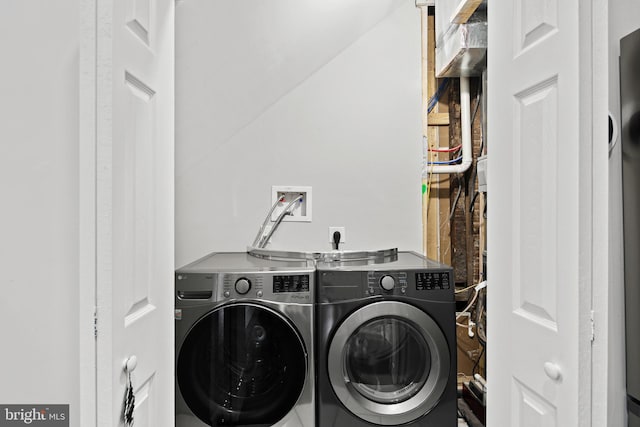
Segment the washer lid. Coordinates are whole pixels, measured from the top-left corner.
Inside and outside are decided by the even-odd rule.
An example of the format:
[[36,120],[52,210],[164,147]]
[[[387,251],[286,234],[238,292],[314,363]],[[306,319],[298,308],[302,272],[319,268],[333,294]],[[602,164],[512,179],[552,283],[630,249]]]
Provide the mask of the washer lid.
[[381,425],[396,425],[411,422],[428,413],[439,401],[446,387],[450,370],[450,353],[446,339],[436,322],[425,312],[407,303],[395,301],[383,301],[364,306],[353,313],[338,327],[330,343],[328,357],[328,371],[331,384],[336,394],[345,407],[361,419]]
[[177,365],[177,381],[184,400],[194,414],[205,423],[212,426],[231,425],[271,426],[286,415],[295,405],[301,395],[307,374],[307,354],[301,338],[294,326],[279,313],[267,307],[249,303],[238,303],[219,307],[210,312],[196,322],[187,335],[179,351]]

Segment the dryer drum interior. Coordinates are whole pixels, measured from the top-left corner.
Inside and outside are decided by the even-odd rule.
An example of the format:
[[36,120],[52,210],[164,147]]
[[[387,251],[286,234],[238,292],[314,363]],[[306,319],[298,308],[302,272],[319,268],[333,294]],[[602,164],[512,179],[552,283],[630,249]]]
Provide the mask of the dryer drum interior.
[[307,354],[301,338],[294,326],[280,314],[266,307],[255,304],[239,303],[220,307],[204,315],[190,330],[179,352],[177,367],[178,384],[186,403],[196,416],[208,425],[271,425],[286,415],[296,403],[304,386],[307,368]]
[[435,407],[444,392],[450,372],[450,354],[448,344],[441,329],[433,319],[423,311],[409,304],[396,301],[382,301],[361,307],[345,319],[337,328],[330,342],[327,359],[330,382],[336,395],[345,407],[362,419],[378,424],[395,425],[410,422],[421,417]]
[[428,345],[417,329],[410,323],[401,319],[392,317],[382,317],[366,323],[356,330],[347,341],[344,358],[346,375],[355,389],[364,397],[375,402],[391,404],[405,401],[412,397],[424,386],[430,370],[430,354]]

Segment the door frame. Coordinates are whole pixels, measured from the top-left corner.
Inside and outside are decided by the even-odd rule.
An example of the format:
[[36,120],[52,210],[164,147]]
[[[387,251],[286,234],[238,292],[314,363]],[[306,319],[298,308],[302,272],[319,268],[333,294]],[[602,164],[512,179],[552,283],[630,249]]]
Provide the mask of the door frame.
[[97,353],[96,349],[97,325],[96,309],[97,281],[97,190],[97,161],[96,157],[97,139],[97,28],[97,1],[80,1],[79,54],[79,194],[79,323],[78,327],[79,341],[79,426],[97,426]]
[[609,283],[609,254],[610,250],[609,199],[608,125],[607,121],[609,93],[608,84],[610,78],[608,69],[609,63],[609,45],[608,40],[609,30],[609,8],[607,0],[591,0],[590,5],[591,9],[587,16],[582,16],[587,25],[590,42],[584,41],[584,48],[591,52],[589,62],[582,65],[591,69],[591,81],[583,83],[590,86],[591,121],[586,118],[583,127],[590,127],[592,147],[591,167],[593,172],[592,181],[592,228],[591,255],[593,261],[591,275],[591,301],[579,302],[585,306],[591,305],[590,320],[592,331],[591,386],[590,396],[591,426],[613,426],[609,421],[609,400],[610,396],[609,383],[610,374],[609,357],[609,327],[611,316],[615,314],[615,310],[610,310],[610,286],[617,283]]
[[[590,415],[592,425],[607,425],[608,403],[608,349],[609,303],[608,276],[609,231],[608,222],[608,167],[600,161],[608,156],[606,123],[608,91],[608,38],[600,36],[608,34],[608,0],[591,0],[580,13],[581,29],[585,30],[581,43],[591,55],[583,59],[581,66],[591,70],[591,79],[581,83],[585,94],[590,94],[586,107],[591,112],[582,118],[582,127],[591,134],[592,154],[588,161],[593,172],[591,194],[591,245],[587,249],[593,262],[591,272],[584,272],[590,279],[592,290],[590,299],[579,301],[582,321],[593,331],[590,390],[585,390],[581,399]],[[96,205],[98,163],[96,157],[98,136],[97,113],[98,57],[97,46],[100,23],[104,24],[104,18],[98,15],[98,4],[93,1],[81,1],[79,7],[80,18],[79,85],[79,145],[78,149],[79,171],[79,273],[79,390],[80,414],[78,425],[87,426],[97,426],[97,374],[96,329],[97,262],[96,231],[100,213]]]

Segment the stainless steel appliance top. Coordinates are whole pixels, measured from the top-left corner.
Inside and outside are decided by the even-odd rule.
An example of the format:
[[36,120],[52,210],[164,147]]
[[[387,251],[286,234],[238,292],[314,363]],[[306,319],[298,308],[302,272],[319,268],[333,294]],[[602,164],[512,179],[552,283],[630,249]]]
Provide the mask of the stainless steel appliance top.
[[[377,269],[382,268],[386,271],[401,270],[440,270],[451,270],[450,266],[431,260],[415,252],[407,251],[399,251],[394,260],[388,260],[381,265],[372,269]],[[367,271],[372,270],[371,264],[345,260],[347,261],[317,262],[317,270],[332,270],[355,271]]]
[[210,254],[198,260],[176,270],[176,273],[211,273],[234,272],[247,272],[245,273],[258,272],[291,271],[313,271],[314,267],[313,261],[305,260],[278,260],[259,258],[244,252],[220,252]]

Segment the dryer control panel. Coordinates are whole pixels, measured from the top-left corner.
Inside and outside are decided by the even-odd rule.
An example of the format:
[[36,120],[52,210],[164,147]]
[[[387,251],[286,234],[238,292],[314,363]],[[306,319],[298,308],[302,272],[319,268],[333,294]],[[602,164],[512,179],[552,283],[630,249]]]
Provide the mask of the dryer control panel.
[[367,273],[368,294],[373,295],[391,295],[389,294],[401,295],[406,294],[409,286],[413,287],[415,291],[444,290],[451,289],[451,284],[450,273],[446,271],[418,272],[397,272],[371,271]]
[[402,297],[451,302],[454,298],[453,269],[415,269],[413,270],[387,270],[351,271],[329,270],[319,271],[317,291],[317,303],[329,303],[339,301],[346,301],[368,297]]
[[401,295],[406,293],[408,285],[408,274],[405,272],[393,271],[395,272],[375,271],[370,271],[367,273],[368,293],[371,295],[383,295],[396,294]]
[[423,290],[446,289],[450,289],[450,278],[448,272],[419,272],[415,273],[416,285],[416,290]]

